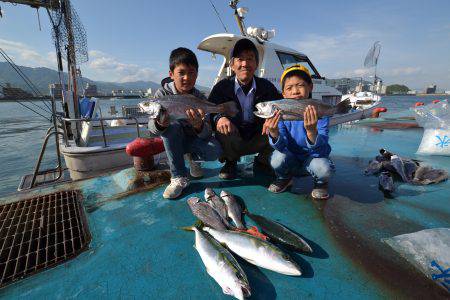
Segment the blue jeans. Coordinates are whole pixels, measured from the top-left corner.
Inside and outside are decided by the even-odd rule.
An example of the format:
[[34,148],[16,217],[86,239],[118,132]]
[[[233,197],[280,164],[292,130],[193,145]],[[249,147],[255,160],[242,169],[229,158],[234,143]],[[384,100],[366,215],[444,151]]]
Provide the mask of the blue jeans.
[[291,153],[286,154],[275,150],[272,155],[270,163],[275,172],[278,179],[287,179],[296,176],[304,175],[306,171],[312,176],[315,182],[319,184],[323,183],[327,183],[333,169],[334,169],[334,165],[329,158],[315,158],[308,156],[301,159],[295,156]]
[[187,153],[191,154],[193,159],[196,160],[213,161],[218,159],[222,152],[221,146],[218,141],[211,137],[210,139],[201,139],[196,136],[191,136],[186,134],[182,125],[177,121],[173,121],[169,126],[161,135],[167,155],[169,165],[172,178],[173,177],[186,177],[188,173],[183,156]]

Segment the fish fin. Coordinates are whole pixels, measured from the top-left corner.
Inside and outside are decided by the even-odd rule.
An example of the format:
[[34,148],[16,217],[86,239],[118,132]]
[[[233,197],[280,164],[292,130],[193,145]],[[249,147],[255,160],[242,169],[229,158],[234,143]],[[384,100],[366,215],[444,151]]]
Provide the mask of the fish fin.
[[217,105],[217,108],[219,112],[228,116],[233,117],[237,115],[239,111],[235,102],[233,101],[230,101]]
[[351,109],[352,108],[350,103],[350,99],[348,98],[338,103],[335,108],[337,114],[343,114],[348,113]]

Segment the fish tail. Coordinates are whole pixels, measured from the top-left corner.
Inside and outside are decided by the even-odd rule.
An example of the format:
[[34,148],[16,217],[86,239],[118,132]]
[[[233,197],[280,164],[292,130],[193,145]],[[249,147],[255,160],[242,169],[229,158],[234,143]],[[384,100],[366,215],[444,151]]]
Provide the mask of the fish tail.
[[230,101],[217,105],[218,113],[224,114],[231,117],[234,117],[239,111],[235,102],[233,101]]
[[194,224],[190,226],[180,227],[179,229],[187,231],[194,231],[194,228],[200,229],[204,227],[204,223],[202,221],[198,220],[194,223]]
[[350,100],[351,99],[347,98],[336,105],[336,113],[339,114],[343,114],[348,113],[351,109],[352,108],[350,102]]
[[194,227],[196,226],[186,226],[184,227],[180,227],[179,229],[187,231],[194,231]]

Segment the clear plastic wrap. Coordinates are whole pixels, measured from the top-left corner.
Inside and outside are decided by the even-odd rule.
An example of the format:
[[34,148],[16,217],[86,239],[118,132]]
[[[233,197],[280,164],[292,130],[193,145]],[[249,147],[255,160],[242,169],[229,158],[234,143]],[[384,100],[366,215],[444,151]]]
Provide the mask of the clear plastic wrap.
[[419,106],[414,108],[416,121],[424,130],[423,136],[417,152],[418,154],[439,155],[443,155],[450,156],[450,108],[447,100],[443,100],[438,102],[429,104],[424,106]]

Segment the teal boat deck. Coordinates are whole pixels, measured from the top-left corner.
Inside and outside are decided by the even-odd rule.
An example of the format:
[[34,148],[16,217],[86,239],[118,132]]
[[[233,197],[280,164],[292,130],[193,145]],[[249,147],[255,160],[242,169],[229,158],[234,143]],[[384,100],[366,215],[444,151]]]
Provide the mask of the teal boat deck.
[[[189,196],[202,196],[205,187],[212,187],[218,192],[224,188],[243,199],[249,211],[278,221],[297,232],[310,241],[314,252],[309,255],[291,253],[303,270],[302,277],[290,277],[256,267],[238,258],[249,278],[253,299],[346,298],[370,299],[391,298],[448,298],[446,291],[426,277],[384,243],[380,239],[430,228],[450,227],[450,182],[427,186],[415,186],[396,182],[397,189],[392,198],[386,198],[378,188],[378,177],[364,176],[363,171],[369,160],[375,156],[379,148],[385,148],[400,155],[418,159],[435,167],[450,170],[450,160],[446,157],[420,157],[414,154],[422,136],[422,129],[394,130],[375,130],[362,124],[341,126],[331,129],[332,156],[337,170],[330,183],[332,198],[324,202],[313,201],[308,197],[313,181],[308,177],[297,178],[291,193],[273,194],[266,190],[271,178],[259,174],[230,181],[222,181],[217,176],[220,165],[216,163],[205,163],[206,175],[204,179],[193,181],[183,198],[175,201],[164,200],[161,196],[164,186],[152,190],[138,189],[132,184],[135,173],[131,168],[102,177],[60,185],[56,187],[37,190],[22,197],[67,189],[78,189],[82,191],[87,219],[92,237],[90,248],[74,259],[56,267],[16,282],[0,290],[0,297],[42,299],[55,298],[153,298],[176,299],[227,299],[221,289],[207,273],[197,251],[193,248],[194,234],[178,228],[193,224],[195,220],[185,201]],[[12,201],[12,197],[0,201]]]

